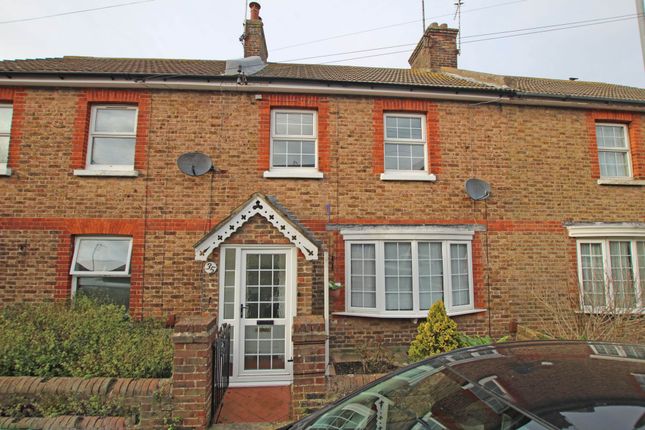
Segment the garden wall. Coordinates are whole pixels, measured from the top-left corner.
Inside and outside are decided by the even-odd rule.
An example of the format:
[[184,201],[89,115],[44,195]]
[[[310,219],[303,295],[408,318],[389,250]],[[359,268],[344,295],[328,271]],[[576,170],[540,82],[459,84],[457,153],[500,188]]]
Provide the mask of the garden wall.
[[[0,377],[0,409],[9,417],[0,417],[0,429],[42,429],[46,428],[67,429],[142,429],[159,428],[164,425],[164,419],[171,415],[170,392],[170,379],[95,378],[57,377],[47,379],[39,377]],[[50,417],[34,417],[42,414],[60,416]]]

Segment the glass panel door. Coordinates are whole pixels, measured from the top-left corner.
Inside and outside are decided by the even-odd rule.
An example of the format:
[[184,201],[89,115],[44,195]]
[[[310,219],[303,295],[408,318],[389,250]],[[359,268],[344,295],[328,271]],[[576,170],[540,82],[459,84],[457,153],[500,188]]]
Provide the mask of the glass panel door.
[[240,373],[249,375],[287,373],[287,335],[290,329],[287,323],[287,252],[265,251],[242,251],[242,270],[240,330]]

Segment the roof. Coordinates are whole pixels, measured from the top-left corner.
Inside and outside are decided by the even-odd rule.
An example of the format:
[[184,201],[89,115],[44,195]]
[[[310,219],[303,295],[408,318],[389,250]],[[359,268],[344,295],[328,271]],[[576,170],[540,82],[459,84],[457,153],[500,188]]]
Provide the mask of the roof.
[[[401,86],[429,88],[461,89],[476,91],[502,92],[563,97],[645,102],[645,89],[605,83],[496,75],[449,68],[439,70],[365,67],[332,65],[268,63],[266,67],[248,77],[260,80],[281,80],[327,82]],[[47,74],[118,75],[144,77],[148,79],[159,78],[222,78],[227,61],[212,60],[79,57],[68,56],[60,58],[13,60],[0,61],[0,73],[11,74]]]

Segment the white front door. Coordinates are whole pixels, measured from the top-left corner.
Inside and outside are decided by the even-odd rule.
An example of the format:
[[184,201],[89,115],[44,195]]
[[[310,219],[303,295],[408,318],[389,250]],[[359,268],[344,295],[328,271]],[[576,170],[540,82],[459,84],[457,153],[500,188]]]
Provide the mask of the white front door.
[[227,322],[233,326],[234,336],[231,348],[232,362],[231,383],[239,385],[263,385],[287,383],[292,380],[291,349],[291,338],[293,267],[294,261],[292,249],[286,248],[252,247],[223,248],[221,283],[222,322]]

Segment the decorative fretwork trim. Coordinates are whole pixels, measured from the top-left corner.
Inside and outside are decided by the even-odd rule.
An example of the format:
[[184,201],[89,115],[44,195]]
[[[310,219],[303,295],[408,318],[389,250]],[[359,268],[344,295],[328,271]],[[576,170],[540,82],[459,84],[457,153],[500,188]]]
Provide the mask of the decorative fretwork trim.
[[292,222],[270,204],[262,195],[256,194],[244,207],[239,210],[225,222],[221,223],[217,228],[210,233],[195,246],[195,259],[198,261],[206,261],[210,254],[256,214],[261,215],[292,243],[300,249],[307,260],[318,260],[318,247],[294,226]]

